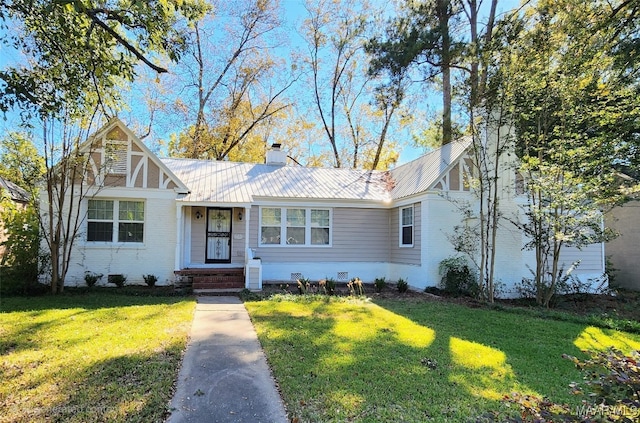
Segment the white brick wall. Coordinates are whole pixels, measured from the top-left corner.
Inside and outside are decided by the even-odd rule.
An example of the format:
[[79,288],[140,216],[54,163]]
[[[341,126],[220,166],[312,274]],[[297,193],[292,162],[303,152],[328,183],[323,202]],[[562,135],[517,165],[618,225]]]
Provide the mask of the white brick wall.
[[[173,283],[176,243],[176,214],[175,195],[172,191],[162,192],[158,191],[152,192],[151,198],[141,198],[142,195],[149,195],[149,191],[139,190],[109,190],[105,189],[99,193],[100,197],[114,199],[129,198],[145,199],[145,215],[144,244],[124,243],[86,243],[86,222],[84,222],[72,256],[70,268],[66,280],[66,286],[83,286],[85,270],[104,275],[99,284],[107,284],[107,274],[124,274],[127,278],[127,284],[144,284],[143,275],[152,273],[158,277],[157,285],[167,285]],[[86,199],[84,205],[86,210]]]

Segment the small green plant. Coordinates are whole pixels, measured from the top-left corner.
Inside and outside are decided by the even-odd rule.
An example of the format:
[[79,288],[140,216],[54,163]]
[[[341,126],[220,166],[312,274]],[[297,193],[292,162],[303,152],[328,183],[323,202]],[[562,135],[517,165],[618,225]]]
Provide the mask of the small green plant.
[[302,277],[301,278],[297,280],[297,284],[298,290],[301,295],[307,294],[311,288],[311,286],[310,279]]
[[364,286],[362,281],[357,277],[352,279],[351,280],[347,285],[347,287],[351,296],[360,296],[364,295]]
[[289,293],[289,285],[287,284],[279,284],[279,288],[282,292],[286,293]]
[[477,297],[479,293],[479,287],[475,276],[469,267],[465,258],[460,256],[446,258],[439,263],[439,273],[442,277],[441,282],[441,288],[448,294],[456,296],[468,296]]
[[124,286],[127,279],[123,274],[110,274],[112,275],[108,275],[108,283],[112,283],[119,287],[119,288]]
[[379,293],[386,287],[386,282],[385,277],[380,277],[382,278],[376,278],[374,281],[374,287],[376,292]]
[[323,293],[329,295],[335,295],[336,283],[332,278],[327,278],[319,281],[318,284],[319,290]]
[[407,292],[408,288],[408,283],[406,279],[400,278],[398,280],[396,285],[398,290],[400,293],[404,293]]
[[327,294],[330,295],[334,295],[336,290],[336,285],[337,287],[336,281],[332,278],[328,278],[327,277],[325,286]]
[[143,275],[144,280],[147,285],[147,286],[151,287],[155,286],[156,283],[158,279],[158,277],[152,274],[147,274],[149,275]]
[[88,271],[85,271],[84,279],[87,286],[91,288],[95,286],[98,281],[103,277],[103,274],[100,274]]
[[261,295],[252,291],[247,288],[245,288],[241,291],[240,291],[238,295],[241,300],[245,302],[252,301],[260,301],[264,298]]

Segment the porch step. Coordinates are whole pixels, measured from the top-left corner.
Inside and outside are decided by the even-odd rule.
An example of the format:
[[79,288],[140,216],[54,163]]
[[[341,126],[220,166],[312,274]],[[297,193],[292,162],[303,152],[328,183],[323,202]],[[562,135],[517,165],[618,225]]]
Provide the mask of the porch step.
[[191,287],[194,292],[209,291],[239,291],[245,287],[244,268],[202,269],[185,269],[175,272],[177,281],[179,279],[183,281],[186,279],[191,283]]

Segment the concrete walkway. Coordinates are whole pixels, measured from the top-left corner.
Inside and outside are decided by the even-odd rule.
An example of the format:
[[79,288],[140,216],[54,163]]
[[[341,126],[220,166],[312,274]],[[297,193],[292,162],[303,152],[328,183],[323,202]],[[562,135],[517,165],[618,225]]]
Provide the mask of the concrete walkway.
[[288,422],[285,410],[255,331],[244,305],[237,297],[198,297],[188,345],[179,374],[176,391],[170,405],[171,414],[166,423],[197,422],[245,422],[284,423]]

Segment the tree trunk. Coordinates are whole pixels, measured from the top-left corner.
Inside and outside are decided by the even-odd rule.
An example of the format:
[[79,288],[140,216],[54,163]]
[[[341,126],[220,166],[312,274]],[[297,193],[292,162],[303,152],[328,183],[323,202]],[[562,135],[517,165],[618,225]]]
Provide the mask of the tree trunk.
[[372,165],[371,170],[375,170],[377,169],[386,139],[386,135],[393,115],[396,109],[396,105],[392,105],[390,110],[386,117],[384,125],[380,135],[378,144],[373,164]]
[[449,8],[449,0],[438,0],[436,9],[439,25],[439,30],[442,42],[441,61],[443,84],[443,134],[442,145],[450,143],[452,139],[451,103],[452,99],[451,86],[451,63],[452,59],[451,48],[451,40],[449,32],[449,21],[450,17]]

